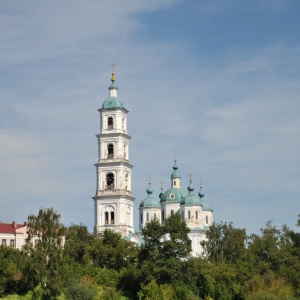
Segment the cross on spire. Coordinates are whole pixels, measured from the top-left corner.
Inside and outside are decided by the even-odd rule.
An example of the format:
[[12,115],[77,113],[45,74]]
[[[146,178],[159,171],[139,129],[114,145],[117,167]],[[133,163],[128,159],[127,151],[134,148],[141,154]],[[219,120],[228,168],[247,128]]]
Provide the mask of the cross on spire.
[[161,184],[161,190],[163,190],[164,184],[163,180],[160,184]]
[[149,176],[148,181],[149,184],[151,184],[151,180],[152,180],[151,176]]
[[190,179],[189,178],[190,183],[192,180],[192,176],[191,171],[188,175]]
[[201,178],[200,183],[200,187],[202,190],[203,184],[203,182]]

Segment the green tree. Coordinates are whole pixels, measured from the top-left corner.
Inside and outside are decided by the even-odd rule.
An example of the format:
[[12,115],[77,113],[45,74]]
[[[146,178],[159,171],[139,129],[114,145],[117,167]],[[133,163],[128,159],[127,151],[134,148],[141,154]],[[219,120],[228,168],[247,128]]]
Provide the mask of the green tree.
[[89,252],[95,240],[95,235],[88,232],[88,228],[83,224],[77,225],[72,224],[66,231],[66,241],[64,247],[64,255],[78,263],[84,264],[88,264],[90,260]]
[[146,224],[146,226],[142,229],[142,233],[144,238],[144,243],[140,250],[140,261],[148,259],[166,259],[175,258],[180,259],[188,257],[191,251],[191,242],[188,236],[189,231],[190,231],[185,222],[186,221],[181,220],[180,214],[177,213],[165,219],[165,223],[161,224],[156,220],[152,220]]
[[65,230],[63,225],[60,222],[60,215],[51,208],[46,209],[40,209],[37,215],[32,215],[28,216],[28,242],[24,249],[26,254],[28,254],[30,263],[27,266],[28,273],[32,276],[32,280],[36,280],[43,290],[42,299],[49,299],[53,298],[61,292],[62,288],[63,259],[62,257],[64,234]]
[[214,262],[222,262],[222,261],[234,263],[245,258],[246,254],[246,242],[247,240],[246,229],[234,228],[232,223],[225,223],[221,222],[220,224],[215,223],[211,225],[206,234],[206,240],[202,242],[202,246],[204,247],[205,255],[208,259]]
[[129,265],[134,264],[137,258],[137,248],[132,242],[122,239],[121,235],[117,233],[113,232],[109,230],[105,230],[103,234],[98,234],[93,243],[92,247],[90,251],[90,255],[94,264],[95,265],[102,268],[107,268],[117,270],[128,267]]

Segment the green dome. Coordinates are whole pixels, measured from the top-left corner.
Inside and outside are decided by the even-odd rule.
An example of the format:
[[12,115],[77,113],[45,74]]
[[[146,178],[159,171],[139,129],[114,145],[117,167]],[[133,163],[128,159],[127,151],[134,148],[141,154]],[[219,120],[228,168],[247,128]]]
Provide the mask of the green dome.
[[202,186],[200,186],[200,192],[199,190],[198,195],[200,199],[201,205],[203,209],[203,211],[213,211],[212,207],[203,199],[205,195],[202,190]]
[[182,199],[183,197],[184,199],[187,195],[187,192],[184,190],[180,188],[171,188],[162,194],[160,202],[169,202],[180,203]]
[[201,202],[199,198],[199,197],[195,196],[197,195],[190,194],[188,195],[183,199],[182,198],[181,204],[184,205],[201,206]]
[[117,97],[108,97],[104,102],[102,106],[102,108],[124,108],[124,106],[121,100]]
[[147,189],[148,196],[140,203],[139,207],[156,208],[161,208],[161,206],[159,202],[152,196],[153,190],[151,187],[151,185],[149,182],[149,187]]
[[212,207],[204,200],[202,200],[202,203],[203,211],[213,211]]
[[176,160],[174,161],[173,170],[174,170],[172,174],[171,175],[172,180],[174,178],[181,178],[181,177],[177,170],[178,168]]
[[190,179],[190,183],[187,189],[188,189],[189,193],[185,198],[184,197],[180,203],[182,205],[188,205],[197,206],[201,206],[201,201],[199,197],[193,194],[194,188]]

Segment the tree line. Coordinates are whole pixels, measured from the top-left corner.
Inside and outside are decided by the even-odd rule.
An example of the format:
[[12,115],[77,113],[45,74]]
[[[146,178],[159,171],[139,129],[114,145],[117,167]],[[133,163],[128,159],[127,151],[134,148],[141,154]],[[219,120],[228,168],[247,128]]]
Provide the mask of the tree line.
[[[172,215],[162,224],[155,220],[148,223],[142,231],[144,243],[139,246],[122,238],[119,234],[107,230],[102,234],[90,233],[85,225],[72,225],[66,229],[60,221],[60,214],[51,209],[40,209],[37,215],[29,215],[28,220],[28,242],[20,251],[9,247],[0,246],[0,296],[4,299],[79,299],[83,300],[102,299],[115,300],[124,299],[155,300],[163,299],[194,300],[198,299],[215,300],[239,299],[254,300],[300,299],[300,234],[284,225],[281,229],[276,228],[271,222],[267,222],[265,228],[261,229],[260,234],[247,235],[246,230],[234,227],[232,223],[222,222],[213,224],[207,231],[207,239],[201,243],[205,254],[201,257],[190,257],[191,243],[188,237],[189,229],[179,214]],[[300,214],[297,224],[300,227]]]

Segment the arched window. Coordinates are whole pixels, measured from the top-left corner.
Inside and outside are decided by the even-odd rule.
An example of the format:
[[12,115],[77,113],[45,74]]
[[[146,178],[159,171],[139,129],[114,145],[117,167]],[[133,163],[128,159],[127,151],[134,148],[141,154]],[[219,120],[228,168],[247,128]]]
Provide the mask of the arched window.
[[114,148],[113,144],[109,144],[107,147],[107,154],[108,152],[107,158],[113,158],[114,156]]
[[162,221],[164,221],[165,217],[165,213],[163,209],[162,211]]
[[154,214],[154,220],[158,219],[157,218],[157,214],[155,212]]
[[208,216],[206,216],[206,224],[208,224]]
[[115,223],[114,220],[114,212],[111,212],[110,215],[110,224],[114,224]]
[[184,212],[182,210],[182,220],[184,220]]
[[146,217],[147,223],[149,220],[149,213],[147,212]]
[[176,181],[174,179],[174,186],[176,186]]
[[171,213],[171,215],[174,215],[174,210],[172,208]]
[[108,119],[108,129],[113,129],[113,119],[114,118],[110,117]]
[[141,223],[143,223],[143,214],[141,212]]
[[112,173],[108,173],[106,176],[106,189],[114,189],[114,174]]
[[125,130],[125,126],[124,125],[125,121],[123,117],[122,119],[122,130],[124,131]]
[[107,212],[105,212],[105,224],[108,224],[109,222],[109,213]]
[[196,213],[196,219],[198,219],[198,211],[196,211],[195,215]]
[[191,213],[192,212],[188,211],[188,219],[192,218],[191,217]]

